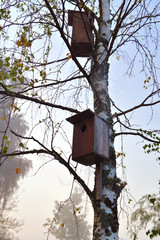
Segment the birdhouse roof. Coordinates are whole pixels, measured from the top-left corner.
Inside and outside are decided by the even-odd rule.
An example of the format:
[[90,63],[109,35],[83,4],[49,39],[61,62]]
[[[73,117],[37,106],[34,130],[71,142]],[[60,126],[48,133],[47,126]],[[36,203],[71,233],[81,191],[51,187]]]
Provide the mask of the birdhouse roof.
[[66,119],[67,121],[73,124],[77,123],[85,119],[93,118],[95,115],[95,113],[89,109],[86,110],[73,116]]

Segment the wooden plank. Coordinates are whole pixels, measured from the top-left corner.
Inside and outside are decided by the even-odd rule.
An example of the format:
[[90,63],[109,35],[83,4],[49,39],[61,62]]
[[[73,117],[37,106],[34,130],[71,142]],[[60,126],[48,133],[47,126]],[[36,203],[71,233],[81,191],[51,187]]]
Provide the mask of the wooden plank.
[[[83,157],[85,161],[85,156],[87,156],[89,154],[94,153],[94,119],[93,117],[90,119],[85,119],[82,121],[75,124],[74,129],[73,138],[72,155],[73,160],[76,160],[76,158]],[[89,165],[88,163],[87,165]]]
[[71,45],[74,52],[75,56],[80,57],[89,57],[91,54],[93,46],[93,40],[92,29],[93,15],[92,17],[82,11],[81,12],[79,11],[69,10],[68,13],[68,24],[71,26],[73,26],[72,37]]
[[101,200],[102,198],[102,162],[99,161],[96,165],[96,169],[95,176],[96,174],[95,179],[95,196],[96,200]]
[[104,158],[109,158],[109,139],[108,126],[105,121],[104,121],[98,117],[96,115],[95,118],[95,125],[94,148],[95,152],[100,155]]

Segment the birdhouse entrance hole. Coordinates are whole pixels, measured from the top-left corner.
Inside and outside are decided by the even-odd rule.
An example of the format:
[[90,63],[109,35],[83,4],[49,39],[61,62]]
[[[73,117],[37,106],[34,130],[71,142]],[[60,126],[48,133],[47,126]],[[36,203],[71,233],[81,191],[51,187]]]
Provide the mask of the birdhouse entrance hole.
[[85,132],[87,128],[86,124],[83,124],[81,128],[81,132],[84,133]]

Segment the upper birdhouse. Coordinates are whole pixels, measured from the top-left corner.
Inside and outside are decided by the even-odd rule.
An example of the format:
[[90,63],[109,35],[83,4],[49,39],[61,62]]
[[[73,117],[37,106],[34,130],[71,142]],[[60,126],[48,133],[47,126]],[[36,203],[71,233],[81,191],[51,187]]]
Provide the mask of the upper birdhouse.
[[73,116],[67,119],[67,121],[68,121],[74,125],[73,141],[72,152],[72,159],[77,162],[87,166],[98,163],[99,162],[108,159],[109,155],[108,138],[108,127],[107,123],[96,115],[90,110],[87,110],[83,112]]
[[76,57],[89,57],[91,54],[93,47],[93,38],[92,31],[93,17],[88,15],[86,12],[77,11],[71,10],[69,10],[68,13],[68,24],[71,26],[73,26],[72,35],[71,46]]

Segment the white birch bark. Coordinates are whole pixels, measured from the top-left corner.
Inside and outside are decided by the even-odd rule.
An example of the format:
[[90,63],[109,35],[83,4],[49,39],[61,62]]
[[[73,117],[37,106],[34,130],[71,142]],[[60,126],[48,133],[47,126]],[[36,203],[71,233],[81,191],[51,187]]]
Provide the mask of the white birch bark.
[[119,183],[119,180],[116,176],[116,161],[113,143],[114,139],[113,134],[111,113],[110,106],[110,102],[108,90],[108,77],[109,65],[107,62],[107,48],[110,36],[110,0],[101,0],[101,13],[100,36],[100,40],[96,54],[97,56],[97,60],[93,67],[92,72],[92,81],[94,85],[97,95],[99,98],[98,100],[95,94],[95,110],[96,114],[107,122],[109,127],[109,147],[110,157],[107,161],[102,163],[102,201],[95,201],[94,210],[95,214],[94,223],[94,240],[118,240],[118,227],[117,204],[117,200],[119,195],[121,191],[121,187]]
[[100,64],[104,61],[105,61],[107,54],[107,43],[109,42],[110,34],[110,0],[98,0],[102,3],[100,4],[101,8],[100,10],[101,12],[101,19],[100,32],[100,36],[102,40],[99,44],[98,53],[98,61]]

